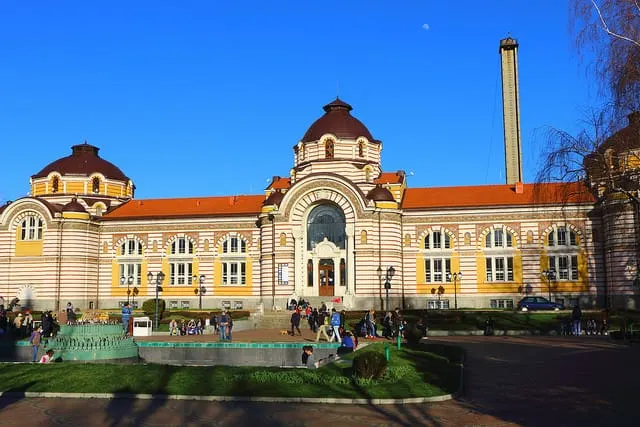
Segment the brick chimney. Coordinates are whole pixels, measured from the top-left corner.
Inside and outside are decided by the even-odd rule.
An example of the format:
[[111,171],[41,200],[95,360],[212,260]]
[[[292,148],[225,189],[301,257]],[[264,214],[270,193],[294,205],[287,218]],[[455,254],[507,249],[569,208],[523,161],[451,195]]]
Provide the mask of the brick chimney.
[[518,181],[519,182],[516,182],[512,188],[513,190],[516,194],[523,194],[524,192],[524,185],[522,182]]

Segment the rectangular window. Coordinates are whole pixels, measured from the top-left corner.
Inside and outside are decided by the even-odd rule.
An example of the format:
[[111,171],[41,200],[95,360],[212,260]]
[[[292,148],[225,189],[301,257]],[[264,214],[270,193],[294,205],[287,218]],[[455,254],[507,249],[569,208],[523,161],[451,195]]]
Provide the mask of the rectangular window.
[[513,300],[509,299],[491,299],[490,302],[490,307],[494,309],[513,309],[514,303],[513,305]]
[[246,263],[242,262],[228,262],[223,264],[223,285],[236,285],[240,284],[242,285],[246,284]]
[[491,233],[490,232],[486,235],[485,242],[485,247],[489,248],[492,247]]
[[433,259],[433,269],[434,273],[433,278],[434,278],[434,282],[442,282],[443,280],[442,259]]
[[578,258],[575,254],[574,256],[571,256],[571,280],[577,280],[579,279],[578,270]]
[[433,232],[433,248],[441,248],[441,232]]
[[511,233],[507,232],[506,235],[506,246],[508,247],[512,247],[513,243],[512,241],[512,237]]
[[239,283],[238,282],[238,264],[236,263],[230,263],[230,284],[234,285]]
[[451,247],[451,240],[448,234],[445,234],[444,242],[444,246],[446,249],[450,249]]
[[128,284],[129,277],[134,277],[133,285],[139,286],[142,282],[141,271],[141,263],[123,263],[119,265],[119,274],[120,272],[119,278],[124,277],[125,279],[124,286],[127,286]]
[[[446,260],[445,258],[445,277],[451,277],[451,260],[447,258]],[[452,280],[450,278],[446,280],[449,282]]]
[[498,281],[504,281],[505,279],[505,271],[504,258],[495,258],[495,280]]
[[486,258],[486,264],[485,262],[486,268],[486,280],[490,282],[493,281],[493,277],[492,260],[491,258]]
[[246,263],[242,262],[244,263],[240,263],[241,277],[241,281],[239,282],[243,285],[247,284],[246,283]]
[[425,281],[426,283],[430,283],[432,281],[431,278],[431,261],[432,260],[428,259],[426,260],[425,261]]
[[577,244],[576,233],[572,231],[569,232],[570,240],[570,245],[572,246],[576,246]]
[[192,285],[193,266],[192,262],[171,262],[170,265],[170,285]]
[[277,271],[277,280],[279,285],[288,285],[288,264],[284,263],[285,264],[281,263],[282,264],[278,264]]
[[231,252],[236,253],[238,252],[238,239],[237,237],[233,237],[229,240],[231,240]]
[[222,281],[225,285],[229,284],[228,273],[228,265],[227,263],[223,263],[222,267],[223,267]]
[[558,273],[559,271],[558,278],[560,280],[568,280],[569,278],[569,257],[567,256],[559,256],[558,259],[558,266],[559,268]]
[[508,257],[507,260],[507,279],[508,281],[512,281],[514,280],[513,267],[513,259],[512,257]]
[[561,227],[557,229],[558,235],[558,245],[567,245],[566,232],[566,228],[562,227]]

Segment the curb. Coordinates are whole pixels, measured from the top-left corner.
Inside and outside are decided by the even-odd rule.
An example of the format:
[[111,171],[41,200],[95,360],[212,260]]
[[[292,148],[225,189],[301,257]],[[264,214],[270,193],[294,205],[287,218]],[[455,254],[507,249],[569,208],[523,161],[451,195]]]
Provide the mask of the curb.
[[144,394],[109,393],[67,393],[45,392],[0,392],[0,398],[58,398],[81,399],[127,399],[150,400],[181,400],[223,402],[246,402],[269,403],[317,403],[340,404],[364,404],[387,405],[410,404],[439,402],[453,399],[458,392],[439,396],[396,399],[339,398],[263,397],[222,396],[172,395]]

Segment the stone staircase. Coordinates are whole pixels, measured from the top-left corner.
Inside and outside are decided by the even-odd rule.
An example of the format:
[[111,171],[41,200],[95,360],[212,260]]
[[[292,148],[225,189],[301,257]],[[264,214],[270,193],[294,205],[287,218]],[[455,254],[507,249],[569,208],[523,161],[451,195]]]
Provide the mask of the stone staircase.
[[[273,310],[265,309],[264,313],[256,312],[251,313],[249,320],[255,329],[286,329],[290,328],[291,311],[286,310],[285,299],[282,298],[281,305],[277,304],[280,309],[275,311]],[[320,308],[323,301],[329,310],[335,308],[338,312],[345,308],[343,302],[337,303],[331,301],[336,297],[304,297],[305,301],[308,301],[313,308]]]

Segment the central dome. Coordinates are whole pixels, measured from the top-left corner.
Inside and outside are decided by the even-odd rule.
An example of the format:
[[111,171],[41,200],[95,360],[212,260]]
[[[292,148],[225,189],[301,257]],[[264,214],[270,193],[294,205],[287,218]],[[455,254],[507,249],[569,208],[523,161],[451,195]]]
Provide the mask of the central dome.
[[306,142],[319,140],[325,134],[332,134],[339,138],[355,139],[359,137],[365,137],[370,141],[374,141],[373,137],[364,124],[350,114],[352,107],[338,98],[334,101],[328,104],[323,107],[325,114],[313,123],[306,132],[301,141]]

